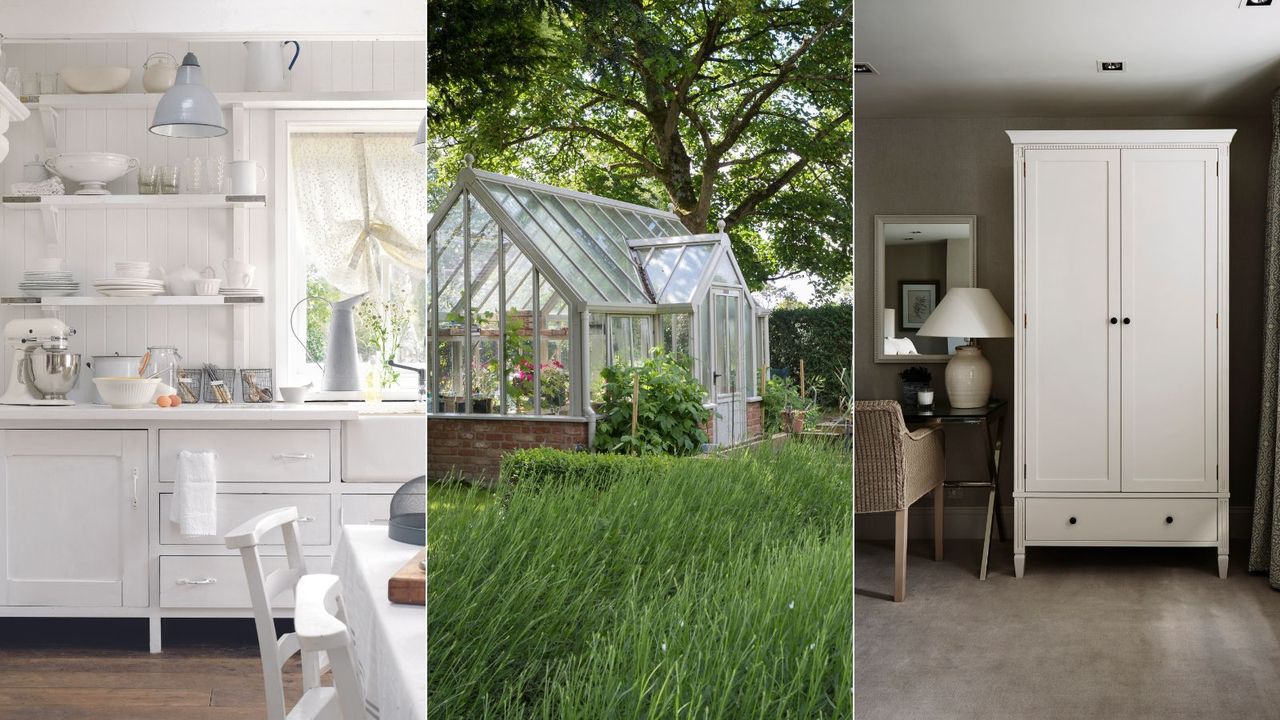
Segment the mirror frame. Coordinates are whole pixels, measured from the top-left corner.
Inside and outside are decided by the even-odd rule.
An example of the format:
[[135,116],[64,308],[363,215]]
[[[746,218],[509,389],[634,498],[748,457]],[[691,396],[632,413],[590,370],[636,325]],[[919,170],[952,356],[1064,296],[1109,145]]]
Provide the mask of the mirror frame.
[[873,320],[874,334],[874,362],[879,363],[924,364],[947,363],[953,356],[945,354],[885,355],[883,341],[883,321],[885,305],[885,254],[884,229],[886,224],[968,224],[970,231],[970,262],[969,287],[977,287],[977,215],[875,215],[875,250],[874,315]]

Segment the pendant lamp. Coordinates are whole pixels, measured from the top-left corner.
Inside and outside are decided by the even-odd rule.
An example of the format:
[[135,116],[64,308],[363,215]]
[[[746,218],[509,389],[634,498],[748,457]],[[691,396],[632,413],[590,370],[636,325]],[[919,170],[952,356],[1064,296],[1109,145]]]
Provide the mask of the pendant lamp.
[[204,83],[201,68],[194,53],[188,52],[177,71],[174,85],[163,94],[157,106],[150,131],[159,135],[178,138],[205,138],[222,136],[228,132],[223,123],[222,109],[217,99]]
[[426,119],[425,114],[418,128],[415,141],[412,147],[414,151],[425,156],[426,148],[426,139],[425,135],[426,131]]

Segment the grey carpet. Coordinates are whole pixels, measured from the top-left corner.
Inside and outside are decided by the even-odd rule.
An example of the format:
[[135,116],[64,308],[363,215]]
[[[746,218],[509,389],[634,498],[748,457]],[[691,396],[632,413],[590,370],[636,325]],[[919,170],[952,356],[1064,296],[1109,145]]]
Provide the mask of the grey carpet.
[[855,542],[855,716],[880,720],[1002,719],[1015,718],[1032,720],[1280,718],[1280,593],[1269,588],[1265,578],[1245,573],[1247,546],[1233,547],[1228,580],[1218,579],[1214,549],[1143,549],[1028,548],[1025,577],[1014,579],[1010,543],[995,544],[987,582],[977,580],[979,541],[948,541],[945,561],[933,562],[931,541],[912,542],[907,565],[906,602],[892,603],[892,544]]

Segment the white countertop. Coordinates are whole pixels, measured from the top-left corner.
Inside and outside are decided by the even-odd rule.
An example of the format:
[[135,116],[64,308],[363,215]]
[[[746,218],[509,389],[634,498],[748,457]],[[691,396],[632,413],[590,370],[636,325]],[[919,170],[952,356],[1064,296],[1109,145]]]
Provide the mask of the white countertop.
[[161,408],[154,406],[136,409],[117,409],[102,405],[82,404],[71,406],[20,406],[0,405],[0,422],[32,422],[85,421],[118,422],[134,421],[155,422],[159,421],[180,423],[209,421],[238,422],[262,422],[352,421],[364,416],[425,415],[423,405],[414,403],[327,403],[288,404],[283,403],[222,405],[205,403],[185,404],[176,408]]

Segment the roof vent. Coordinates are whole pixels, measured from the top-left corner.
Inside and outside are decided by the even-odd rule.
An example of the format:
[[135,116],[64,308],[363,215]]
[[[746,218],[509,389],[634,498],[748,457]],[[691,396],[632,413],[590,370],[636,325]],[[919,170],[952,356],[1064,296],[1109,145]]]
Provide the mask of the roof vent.
[[1097,72],[1124,72],[1125,68],[1125,61],[1103,61],[1099,60],[1097,63]]
[[870,63],[856,62],[854,64],[854,70],[855,74],[878,74],[878,72]]

